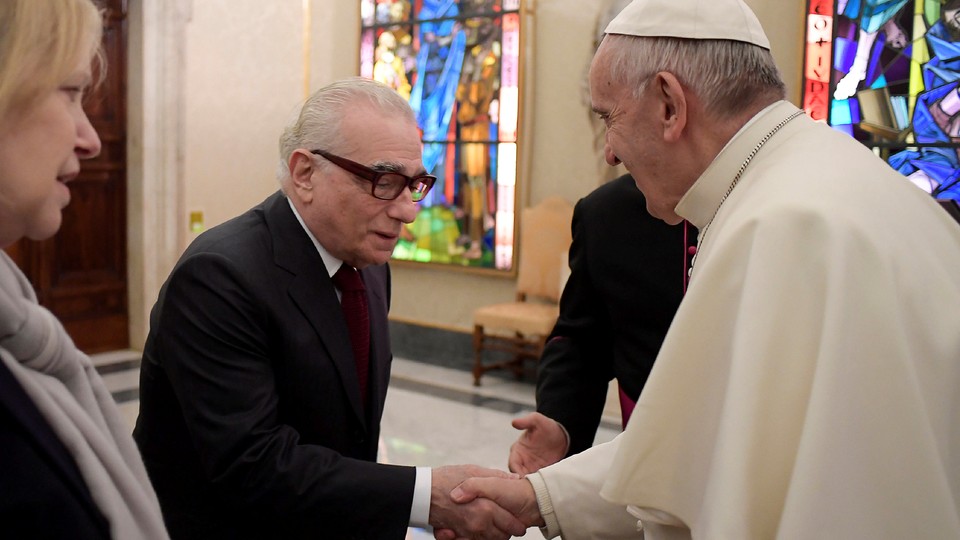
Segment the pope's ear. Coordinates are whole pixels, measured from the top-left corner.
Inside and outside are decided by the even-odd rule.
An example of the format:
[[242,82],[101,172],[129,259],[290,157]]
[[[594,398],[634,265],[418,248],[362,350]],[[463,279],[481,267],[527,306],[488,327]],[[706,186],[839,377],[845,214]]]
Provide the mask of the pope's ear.
[[290,173],[292,189],[303,202],[309,202],[312,200],[314,179],[313,174],[316,170],[316,166],[312,154],[302,149],[298,149],[291,154],[288,163],[288,169]]
[[654,82],[658,91],[657,96],[661,102],[663,134],[665,141],[675,141],[679,139],[686,125],[688,109],[687,96],[680,81],[670,72],[661,72],[656,74]]

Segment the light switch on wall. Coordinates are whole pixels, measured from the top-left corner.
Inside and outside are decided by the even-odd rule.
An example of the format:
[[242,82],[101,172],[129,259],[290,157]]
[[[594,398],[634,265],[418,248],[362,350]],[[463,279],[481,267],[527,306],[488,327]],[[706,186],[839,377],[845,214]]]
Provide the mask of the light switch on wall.
[[192,233],[198,233],[202,232],[204,228],[203,213],[202,211],[197,210],[189,212],[189,228]]

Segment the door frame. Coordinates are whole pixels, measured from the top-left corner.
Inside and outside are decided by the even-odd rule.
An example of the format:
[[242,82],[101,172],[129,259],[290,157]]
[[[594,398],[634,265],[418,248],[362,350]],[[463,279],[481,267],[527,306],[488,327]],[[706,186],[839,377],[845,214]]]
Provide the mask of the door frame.
[[186,227],[179,226],[186,218],[184,208],[185,77],[186,27],[191,19],[193,0],[128,0],[128,88],[127,187],[129,326],[131,348],[141,350],[149,328],[149,314],[160,288],[186,244]]

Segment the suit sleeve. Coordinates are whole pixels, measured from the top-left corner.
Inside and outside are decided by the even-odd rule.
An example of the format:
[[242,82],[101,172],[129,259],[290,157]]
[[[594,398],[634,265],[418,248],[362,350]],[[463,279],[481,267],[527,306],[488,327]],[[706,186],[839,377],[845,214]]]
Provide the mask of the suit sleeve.
[[549,338],[538,367],[536,397],[538,411],[562,424],[571,436],[569,454],[575,454],[591,446],[601,417],[609,382],[613,376],[613,354],[611,346],[609,321],[593,282],[595,277],[590,275],[586,209],[582,200],[575,207],[572,226],[572,244],[570,250],[570,274],[561,298],[559,318]]
[[321,537],[337,525],[348,531],[404,526],[409,518],[415,474],[413,467],[395,467],[345,457],[328,448],[300,443],[298,431],[280,422],[279,401],[272,366],[280,347],[270,341],[278,324],[251,291],[255,290],[244,272],[224,256],[206,253],[186,258],[170,277],[159,317],[159,344],[165,367],[185,419],[190,439],[197,450],[203,471],[217,489],[217,494],[235,502],[238,507],[280,515],[293,528],[305,531],[315,527]]

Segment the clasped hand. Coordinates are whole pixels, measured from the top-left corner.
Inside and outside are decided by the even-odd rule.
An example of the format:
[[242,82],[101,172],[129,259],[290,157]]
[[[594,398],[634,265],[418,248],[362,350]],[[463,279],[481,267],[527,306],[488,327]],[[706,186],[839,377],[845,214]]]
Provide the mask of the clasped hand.
[[[444,476],[446,467],[434,470],[434,492],[432,497],[430,522],[434,527],[434,535],[437,540],[479,539],[484,540],[504,540],[513,536],[523,536],[529,526],[542,526],[543,522],[532,485],[526,480],[517,475],[478,467],[473,467],[468,471],[457,471],[463,473],[476,473],[462,479],[460,483],[445,493],[436,491],[439,485],[447,482],[437,482],[438,470]],[[455,478],[454,474],[444,480],[451,480]],[[433,514],[436,506],[437,514]]]
[[[529,526],[542,526],[543,522],[532,485],[518,475],[474,466],[456,466],[434,469],[430,522],[437,540],[483,539],[505,539],[511,536],[523,536]],[[513,420],[513,427],[524,432],[510,450],[509,467],[514,473],[529,474],[558,461],[565,455],[569,442],[563,428],[554,420],[536,412]]]

